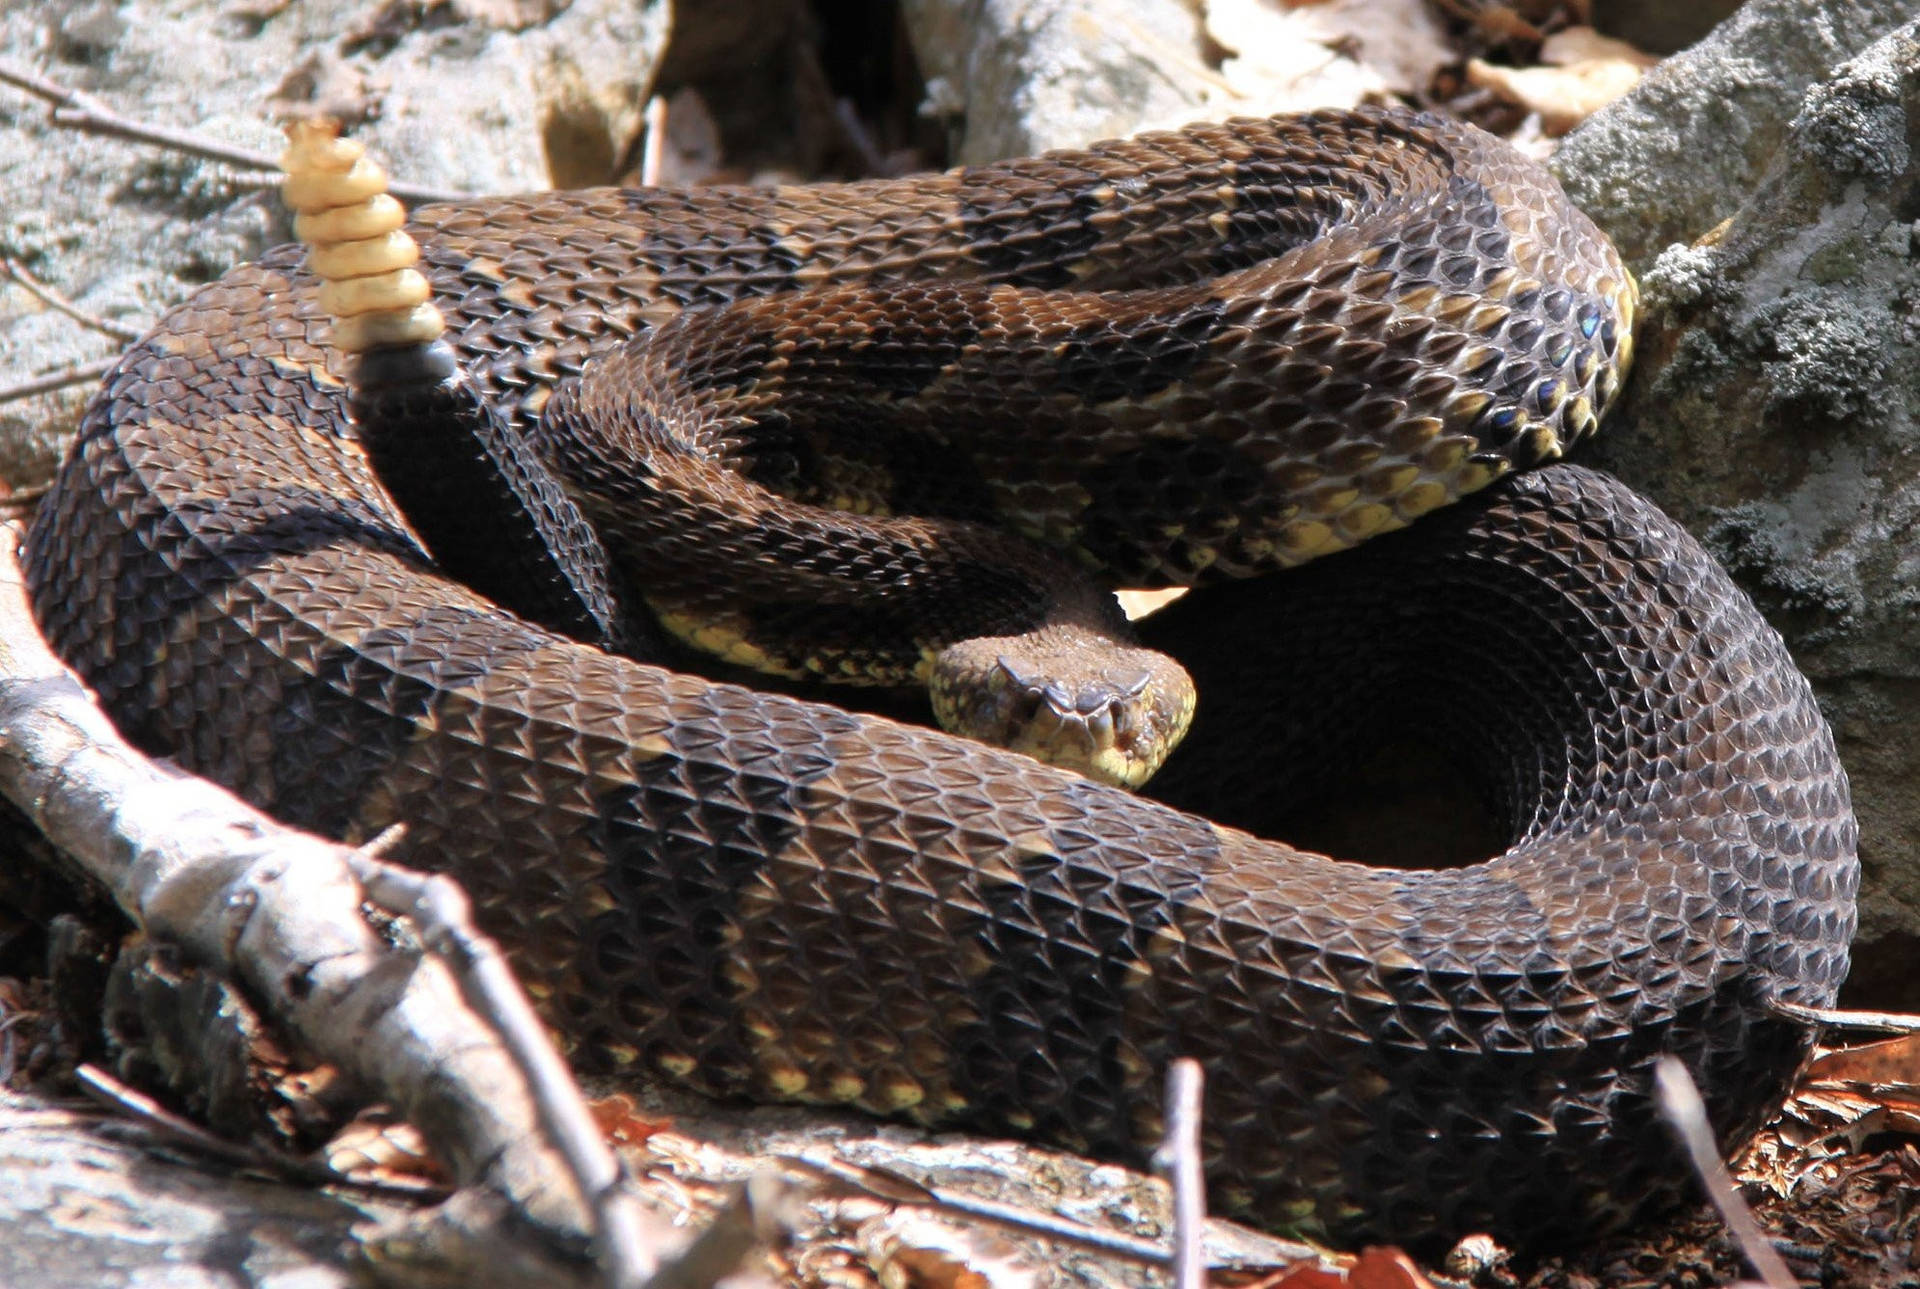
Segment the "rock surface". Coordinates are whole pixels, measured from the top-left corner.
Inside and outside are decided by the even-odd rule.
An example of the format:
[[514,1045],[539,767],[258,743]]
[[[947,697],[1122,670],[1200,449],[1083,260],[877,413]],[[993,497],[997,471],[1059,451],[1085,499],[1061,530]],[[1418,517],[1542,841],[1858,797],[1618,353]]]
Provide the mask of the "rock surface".
[[[1643,270],[1646,309],[1637,365],[1621,409],[1588,456],[1654,497],[1704,539],[1787,638],[1835,727],[1862,825],[1862,926],[1849,998],[1857,1004],[1915,1008],[1912,964],[1920,938],[1920,674],[1920,351],[1920,228],[1914,221],[1920,189],[1920,28],[1902,27],[1811,85],[1777,127],[1783,141],[1769,163],[1741,185],[1736,171],[1749,163],[1738,147],[1698,164],[1666,154],[1646,188],[1648,209],[1628,219],[1630,229],[1685,228],[1732,216],[1725,228],[1698,245],[1673,245]],[[1692,127],[1693,108],[1662,78],[1617,107],[1580,146],[1614,173],[1626,174],[1648,144]],[[1664,208],[1662,198],[1696,172],[1725,207]],[[1625,143],[1618,121],[1647,122]],[[1745,143],[1775,128],[1761,123]]]
[[357,1224],[393,1213],[393,1206],[235,1175],[231,1168],[188,1163],[144,1150],[137,1142],[112,1136],[97,1111],[0,1092],[0,1174],[8,1179],[0,1194],[0,1285],[117,1289],[344,1289],[366,1283],[353,1266],[349,1231]]
[[978,163],[1210,119],[1332,107],[1426,92],[1436,70],[1455,55],[1431,4],[1423,0],[1316,0],[1312,5],[1279,5],[1260,0],[1070,0],[1038,5],[1028,0],[902,0],[905,23],[928,86],[928,109],[963,123],[954,161]]
[[[230,5],[169,3],[165,0],[53,0],[44,4],[0,6],[0,45],[9,61],[96,98],[123,115],[277,156],[282,146],[274,117],[287,106],[319,105],[345,117],[400,180],[455,192],[547,188],[557,173],[574,183],[620,154],[638,130],[645,92],[668,31],[668,0],[465,0],[447,5],[376,4],[363,0],[268,0]],[[0,86],[0,190],[8,194],[0,250],[90,313],[141,328],[194,289],[291,235],[273,190],[234,166],[49,127],[46,106],[11,87]],[[0,386],[116,353],[122,344],[38,303],[23,289],[0,280]],[[0,474],[17,484],[45,475],[91,390],[83,385],[52,396],[0,405]]]
[[1610,234],[1636,272],[1671,242],[1696,239],[1734,212],[1750,191],[1780,143],[1807,87],[1914,12],[1910,0],[1750,0],[1702,41],[1661,63],[1634,91],[1603,110],[1565,140],[1551,164],[1571,197]]
[[956,3],[951,0],[903,0],[906,21],[934,110],[964,119],[966,129],[955,161],[973,163],[1060,146],[1050,140],[1064,136],[1080,142],[1132,133],[1144,122],[1189,109],[1205,95],[1206,69],[1196,56],[1167,68],[1167,51],[1195,51],[1201,38],[1198,16],[1183,0],[1146,0],[1130,5],[1098,0],[1073,0],[1041,7],[1019,0]]

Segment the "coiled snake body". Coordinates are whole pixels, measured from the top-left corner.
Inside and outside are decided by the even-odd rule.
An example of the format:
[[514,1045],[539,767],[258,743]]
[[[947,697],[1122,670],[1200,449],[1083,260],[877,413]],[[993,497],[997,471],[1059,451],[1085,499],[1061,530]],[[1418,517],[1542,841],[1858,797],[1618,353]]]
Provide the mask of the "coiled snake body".
[[[838,1104],[1136,1160],[1157,1132],[1160,1071],[1181,1053],[1208,1064],[1208,1170],[1223,1210],[1312,1233],[1428,1244],[1478,1229],[1526,1242],[1602,1231],[1681,1192],[1649,1095],[1651,1060],[1671,1050],[1693,1067],[1728,1143],[1772,1107],[1809,1041],[1765,1001],[1829,1002],[1845,971],[1855,883],[1854,824],[1828,730],[1778,639],[1697,545],[1619,484],[1563,465],[1516,477],[1333,561],[1199,593],[1149,628],[1202,682],[1199,729],[1164,774],[1168,798],[1244,819],[1329,790],[1355,756],[1414,719],[1481,784],[1512,845],[1487,863],[1423,873],[1338,864],[940,733],[708,681],[583,647],[515,618],[434,571],[359,454],[314,286],[287,248],[204,289],[132,349],[110,376],[29,536],[29,574],[42,626],[136,739],[306,827],[354,837],[405,819],[413,859],[456,871],[582,1059],[729,1095]],[[524,428],[596,351],[701,305],[883,280],[867,304],[936,315],[952,279],[1006,291],[1134,292],[1085,303],[1066,332],[959,335],[942,361],[888,347],[882,310],[843,366],[906,402],[958,385],[979,351],[1026,344],[1007,419],[1071,435],[1060,452],[975,409],[956,433],[874,434],[819,484],[805,464],[840,451],[800,433],[763,473],[824,497],[857,475],[897,500],[918,457],[967,484],[967,517],[992,511],[1128,581],[1188,581],[1288,564],[1417,515],[1585,432],[1615,388],[1629,286],[1606,244],[1537,171],[1482,135],[1423,116],[1369,112],[1205,127],[919,180],[808,189],[555,193],[425,209],[412,226],[470,380]],[[726,384],[745,389],[806,339],[759,305]],[[1263,354],[1264,371],[1214,361]]]

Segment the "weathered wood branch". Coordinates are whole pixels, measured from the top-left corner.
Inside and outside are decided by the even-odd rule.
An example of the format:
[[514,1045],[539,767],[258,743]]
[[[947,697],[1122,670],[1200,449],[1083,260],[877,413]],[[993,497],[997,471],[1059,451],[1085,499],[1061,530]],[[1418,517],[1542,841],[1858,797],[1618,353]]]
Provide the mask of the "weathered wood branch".
[[[366,859],[349,848],[286,828],[208,782],[150,761],[124,742],[76,678],[46,649],[32,620],[12,533],[0,534],[0,790],[152,937],[179,946],[194,962],[238,980],[314,1058],[333,1064],[421,1129],[460,1184],[504,1195],[520,1216],[581,1249],[589,1213],[573,1174],[552,1146],[530,1081],[488,1022],[466,1004],[460,983],[440,959],[397,950],[369,927],[360,910],[365,894],[355,871]],[[616,1282],[630,1282],[654,1256],[628,1242]],[[616,1170],[608,1156],[595,1167],[595,1191],[604,1189]],[[637,1238],[646,1225],[628,1216],[620,1221]]]

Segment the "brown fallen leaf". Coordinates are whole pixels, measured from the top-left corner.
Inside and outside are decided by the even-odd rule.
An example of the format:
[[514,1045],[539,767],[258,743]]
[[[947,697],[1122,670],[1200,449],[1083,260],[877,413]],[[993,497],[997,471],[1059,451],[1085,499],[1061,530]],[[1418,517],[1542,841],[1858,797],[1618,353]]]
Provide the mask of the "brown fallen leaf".
[[1175,587],[1149,590],[1126,589],[1115,592],[1123,611],[1130,621],[1136,621],[1162,608],[1185,595],[1188,588]]
[[1899,1089],[1920,1090],[1920,1034],[1910,1034],[1875,1042],[1824,1052],[1809,1065],[1804,1081],[1811,1083],[1842,1083],[1866,1085],[1875,1089]]
[[402,1186],[411,1181],[443,1186],[450,1176],[430,1150],[420,1132],[408,1123],[395,1121],[383,1111],[371,1111],[360,1116],[339,1131],[322,1148],[321,1155],[327,1165],[341,1175],[362,1183]]
[[1507,68],[1473,58],[1466,67],[1469,82],[1539,115],[1545,133],[1556,136],[1564,134],[1600,108],[1630,90],[1657,59],[1620,40],[1605,36],[1588,27],[1570,27],[1547,38],[1540,49],[1541,67]]
[[1016,1246],[990,1231],[952,1226],[923,1214],[895,1211],[863,1225],[859,1238],[871,1265],[885,1289],[1031,1289],[1040,1282],[1036,1270],[1026,1263]]
[[670,1127],[672,1120],[651,1117],[640,1112],[634,1098],[617,1093],[601,1099],[589,1101],[587,1108],[603,1134],[611,1144],[622,1146],[637,1146],[655,1134]]
[[1539,42],[1545,35],[1538,26],[1509,5],[1500,3],[1485,3],[1480,0],[1440,0],[1444,9],[1471,22],[1482,38],[1493,44],[1509,42]]
[[1736,1174],[1743,1183],[1762,1187],[1780,1197],[1791,1195],[1806,1185],[1830,1188],[1857,1166],[1855,1160],[1870,1139],[1887,1135],[1920,1136],[1920,1034],[1906,1036],[1818,1053],[1779,1116],[1753,1140],[1738,1163]]

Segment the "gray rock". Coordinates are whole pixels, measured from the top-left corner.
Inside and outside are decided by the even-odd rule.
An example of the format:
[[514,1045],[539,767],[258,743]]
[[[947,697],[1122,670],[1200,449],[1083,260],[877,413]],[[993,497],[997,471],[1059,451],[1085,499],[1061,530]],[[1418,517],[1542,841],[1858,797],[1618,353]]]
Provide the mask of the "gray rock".
[[[151,0],[54,0],[46,4],[0,6],[0,42],[9,62],[97,98],[120,114],[275,156],[282,145],[275,118],[282,104],[318,103],[345,114],[398,179],[451,191],[506,191],[588,181],[592,157],[617,157],[637,131],[645,92],[666,36],[668,0],[578,0],[569,6],[482,0],[432,10],[459,18],[451,26],[417,22],[426,9],[325,0],[282,5],[180,5]],[[0,189],[9,195],[0,225],[0,250],[92,314],[141,327],[202,284],[291,235],[273,193],[243,170],[142,145],[50,128],[44,104],[0,85]],[[46,309],[18,286],[0,284],[0,387],[116,353],[121,343]],[[53,396],[0,404],[0,474],[19,485],[45,476],[91,391],[82,386]]]
[[[1920,378],[1920,248],[1912,201],[1920,173],[1908,141],[1920,127],[1920,22],[1886,36],[1806,90],[1782,130],[1783,142],[1723,231],[1700,245],[1671,247],[1642,276],[1648,316],[1640,332],[1640,357],[1620,414],[1602,434],[1591,456],[1655,498],[1707,541],[1785,635],[1820,694],[1853,780],[1866,878],[1852,997],[1861,1002],[1912,1007],[1916,997],[1910,966],[1920,933],[1920,727],[1913,719],[1920,693]],[[1646,224],[1665,226],[1664,186],[1649,189]],[[1659,94],[1632,109],[1680,111],[1682,100]]]
[[929,88],[929,111],[964,117],[965,131],[955,162],[977,163],[1134,133],[1146,121],[1183,119],[1203,97],[1210,76],[1200,59],[1201,29],[1195,7],[1183,0],[1068,0],[1040,6],[1027,0],[904,0],[903,7],[914,49]]
[[0,1192],[0,1284],[12,1286],[139,1286],[145,1289],[346,1289],[366,1283],[353,1252],[352,1230],[362,1222],[394,1216],[398,1208],[346,1190],[334,1193],[270,1182],[223,1165],[184,1162],[112,1134],[97,1112],[0,1089],[0,1166],[9,1182]]
[[1833,66],[1916,13],[1912,0],[1751,0],[1704,40],[1656,66],[1633,92],[1605,108],[1566,138],[1551,165],[1574,201],[1606,229],[1637,272],[1672,241],[1692,241],[1732,214],[1746,197],[1782,139],[1806,89]]

